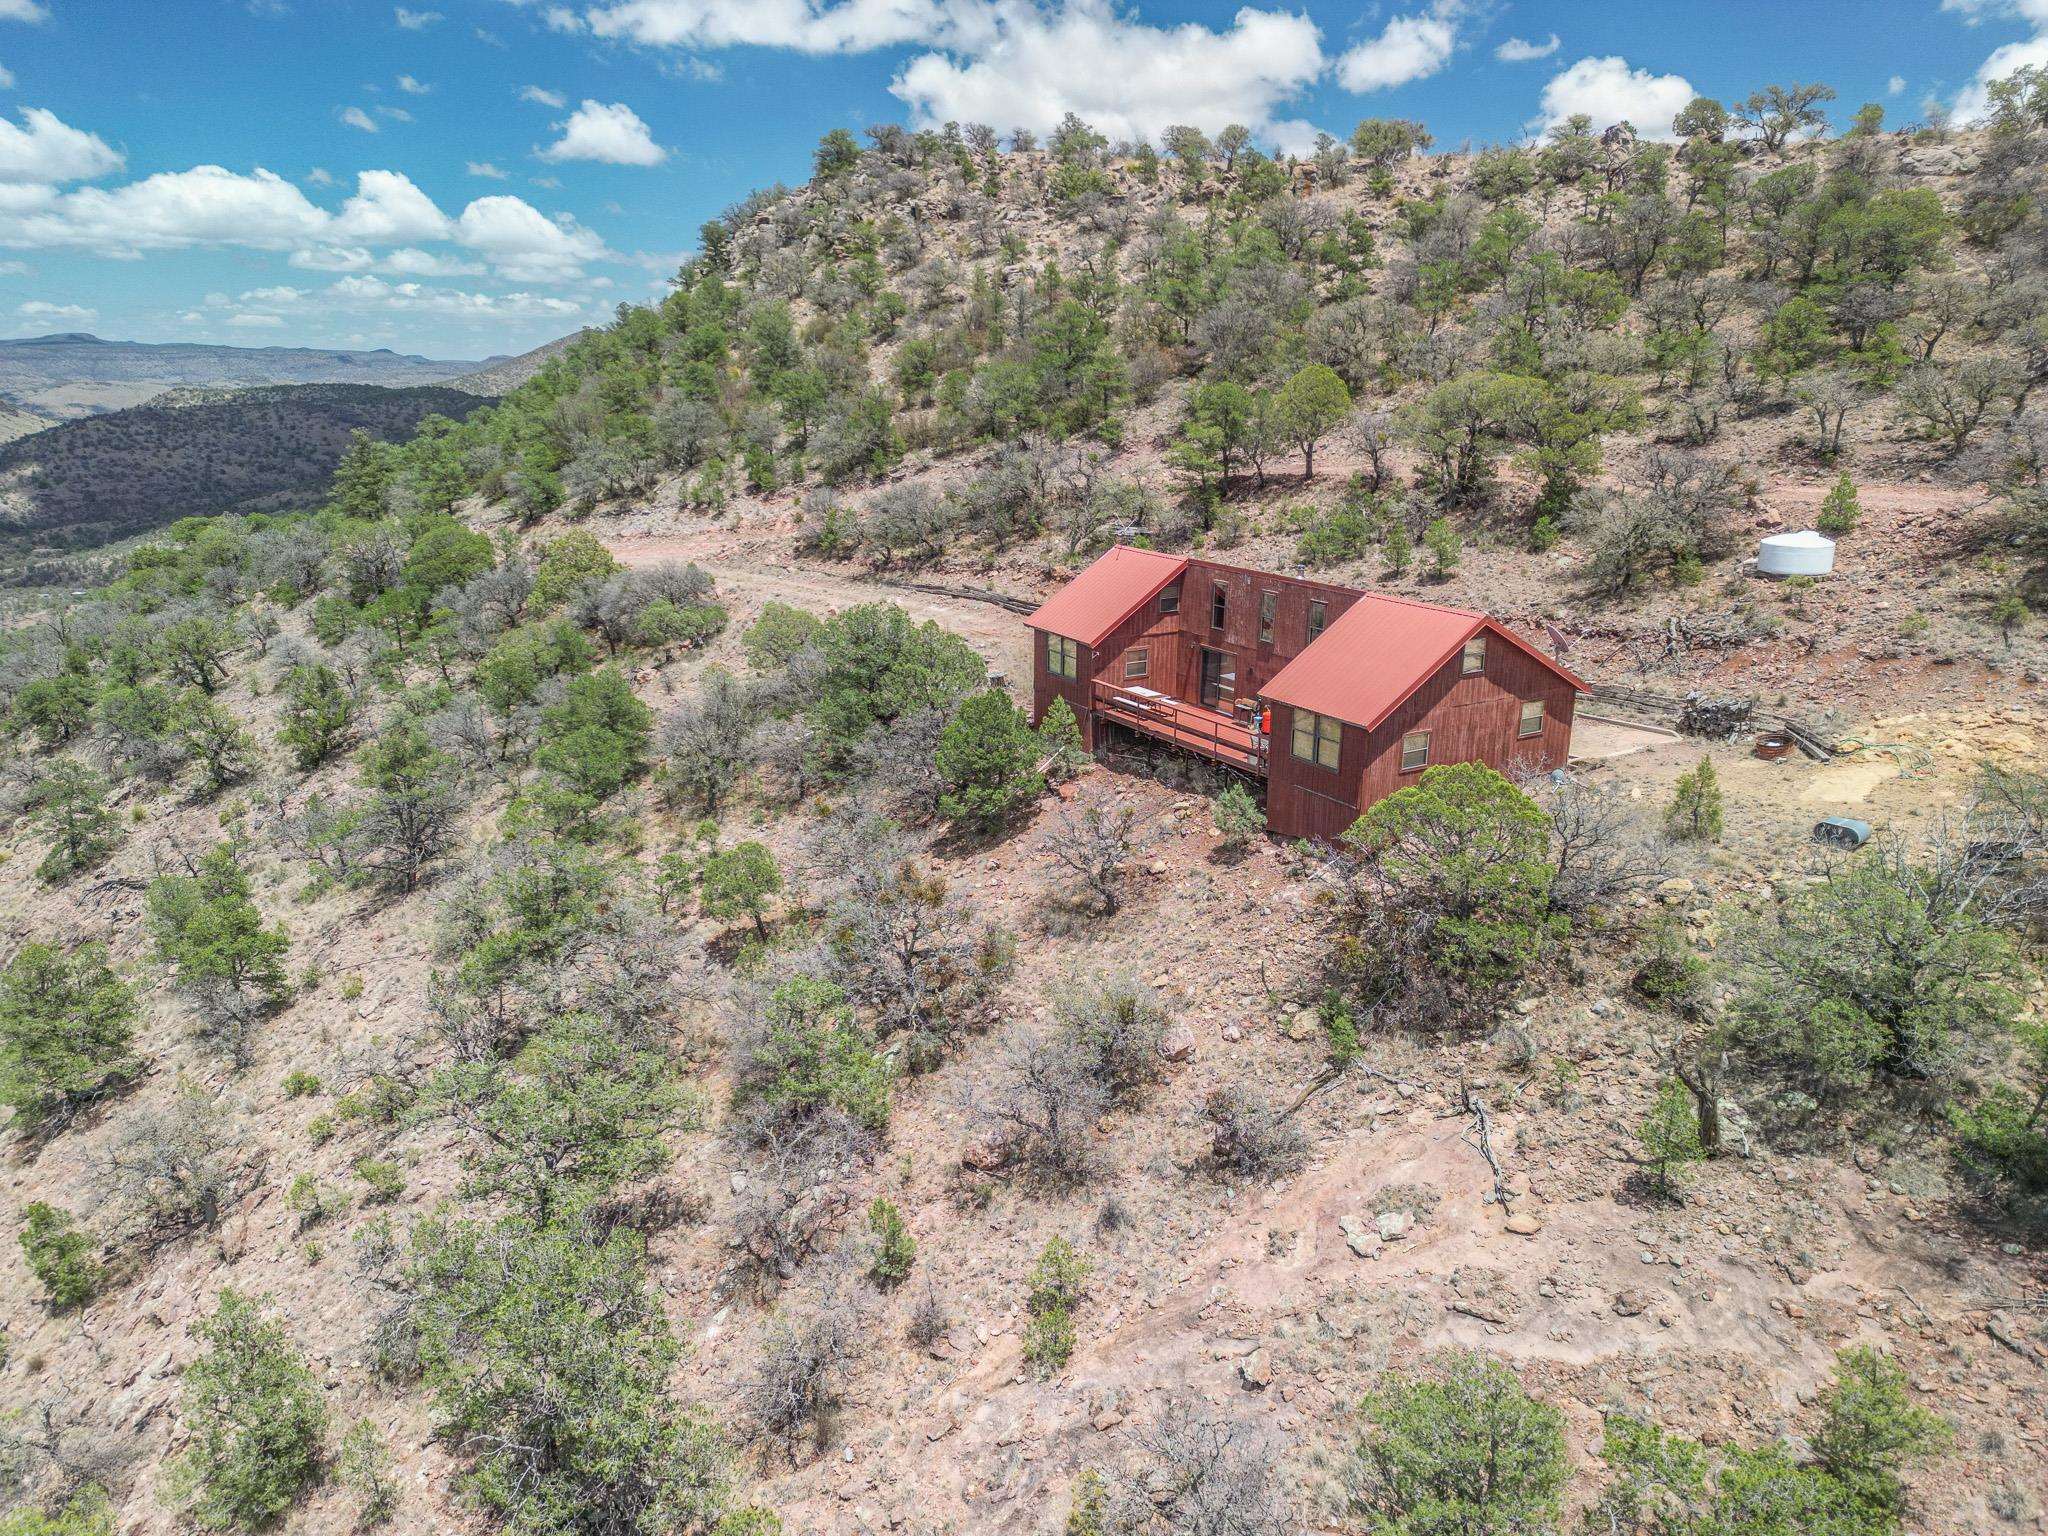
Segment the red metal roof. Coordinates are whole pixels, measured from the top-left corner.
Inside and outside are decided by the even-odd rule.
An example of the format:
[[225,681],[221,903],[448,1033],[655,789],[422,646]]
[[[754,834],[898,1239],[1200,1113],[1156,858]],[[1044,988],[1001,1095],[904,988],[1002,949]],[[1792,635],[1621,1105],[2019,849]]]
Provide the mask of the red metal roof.
[[1520,636],[1477,611],[1423,603],[1383,594],[1365,593],[1260,690],[1260,697],[1371,729],[1379,725],[1473,637],[1483,631],[1499,635],[1584,692],[1591,692],[1581,680]]
[[1112,547],[1028,617],[1029,627],[1067,637],[1092,648],[1108,636],[1129,616],[1185,570],[1186,559],[1121,545]]

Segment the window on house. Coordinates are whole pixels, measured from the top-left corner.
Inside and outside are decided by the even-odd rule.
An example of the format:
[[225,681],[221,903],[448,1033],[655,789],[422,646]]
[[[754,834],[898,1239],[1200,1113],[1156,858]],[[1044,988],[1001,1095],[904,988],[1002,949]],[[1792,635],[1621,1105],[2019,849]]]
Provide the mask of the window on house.
[[1471,676],[1483,673],[1485,664],[1486,640],[1483,635],[1469,640],[1464,644],[1461,661],[1461,676]]
[[1226,626],[1227,610],[1227,590],[1221,583],[1212,587],[1212,628],[1222,629]]
[[1306,640],[1311,643],[1318,637],[1325,627],[1327,606],[1325,600],[1311,599],[1308,604],[1308,614],[1306,628]]
[[1333,718],[1297,709],[1293,712],[1292,733],[1292,749],[1294,757],[1333,770],[1339,767],[1342,723]]
[[1521,706],[1518,734],[1522,739],[1542,735],[1545,725],[1545,704],[1543,700],[1524,701]]
[[1261,644],[1270,644],[1273,640],[1278,597],[1277,591],[1268,590],[1261,593],[1259,615],[1259,640]]
[[1070,638],[1047,634],[1047,664],[1052,676],[1072,679],[1078,676],[1078,644]]
[[1149,665],[1149,649],[1141,647],[1128,651],[1125,656],[1124,675],[1127,680],[1143,678],[1148,675]]
[[1164,614],[1177,614],[1180,602],[1180,589],[1176,586],[1164,590],[1159,596],[1159,613]]
[[1429,759],[1430,731],[1407,733],[1402,742],[1400,770],[1404,773],[1416,771],[1427,766]]

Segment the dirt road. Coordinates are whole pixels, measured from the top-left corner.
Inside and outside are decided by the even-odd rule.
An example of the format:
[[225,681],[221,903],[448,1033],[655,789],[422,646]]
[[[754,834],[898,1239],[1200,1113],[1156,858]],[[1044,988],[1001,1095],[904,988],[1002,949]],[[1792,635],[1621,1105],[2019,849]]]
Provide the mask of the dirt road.
[[630,567],[670,560],[690,560],[711,575],[737,626],[743,626],[768,601],[781,601],[822,617],[860,603],[891,601],[920,621],[931,620],[967,641],[1014,689],[1027,685],[1030,674],[1029,635],[1019,615],[984,601],[911,591],[862,576],[790,563],[785,542],[719,530],[696,534],[623,536],[605,540],[614,557]]

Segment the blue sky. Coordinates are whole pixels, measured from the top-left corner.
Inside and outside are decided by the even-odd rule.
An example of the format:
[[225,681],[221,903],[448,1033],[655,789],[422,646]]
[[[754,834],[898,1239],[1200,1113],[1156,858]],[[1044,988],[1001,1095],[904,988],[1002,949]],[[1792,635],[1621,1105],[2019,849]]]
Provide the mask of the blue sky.
[[1823,79],[1839,89],[1838,117],[1865,100],[1883,101],[1894,122],[1917,120],[1931,101],[1969,113],[1985,78],[2048,57],[2048,0],[1637,0],[1410,0],[1361,6],[1025,0],[417,0],[406,6],[360,0],[0,0],[0,335],[83,329],[116,338],[392,348],[451,358],[521,350],[658,291],[702,221],[757,186],[805,178],[812,146],[830,127],[954,119],[1043,129],[1070,108],[1118,135],[1245,121],[1269,144],[1291,148],[1375,114],[1422,118],[1443,145],[1516,138],[1573,109],[1654,132],[1693,91],[1733,98],[1768,80]]

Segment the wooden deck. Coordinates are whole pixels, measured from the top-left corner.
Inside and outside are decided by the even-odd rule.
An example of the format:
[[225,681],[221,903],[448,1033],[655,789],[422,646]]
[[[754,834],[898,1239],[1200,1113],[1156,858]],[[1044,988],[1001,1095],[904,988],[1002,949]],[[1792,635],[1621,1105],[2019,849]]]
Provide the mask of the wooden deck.
[[1143,687],[1119,686],[1098,679],[1093,685],[1094,706],[1099,717],[1245,772],[1263,777],[1267,771],[1267,753],[1254,743],[1250,730],[1235,718]]

